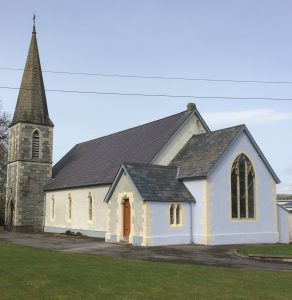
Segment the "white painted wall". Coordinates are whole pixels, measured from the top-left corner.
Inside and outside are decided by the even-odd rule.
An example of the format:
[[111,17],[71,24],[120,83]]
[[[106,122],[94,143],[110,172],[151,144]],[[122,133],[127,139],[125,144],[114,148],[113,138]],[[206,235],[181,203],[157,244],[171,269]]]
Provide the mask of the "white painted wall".
[[207,244],[207,230],[208,224],[207,211],[208,207],[207,198],[207,180],[191,180],[189,181],[184,181],[185,185],[195,198],[196,202],[193,206],[193,237],[194,243],[199,244]]
[[283,208],[279,205],[277,205],[277,220],[279,236],[279,242],[282,243],[289,243],[289,212],[288,212]]
[[[166,202],[147,202],[148,217],[147,222],[149,225],[149,229],[147,233],[146,240],[146,246],[166,245],[183,244],[187,244],[191,243],[190,228],[190,203]],[[170,225],[170,208],[171,204],[180,204],[182,211],[182,224],[178,225]]]
[[123,231],[123,206],[124,198],[128,198],[130,203],[131,211],[131,226],[129,238],[129,243],[136,245],[145,245],[145,241],[144,237],[146,234],[147,227],[146,220],[146,203],[144,203],[140,195],[132,181],[130,177],[124,172],[120,178],[117,184],[113,193],[108,202],[107,225],[106,242],[119,242],[124,240]]
[[171,161],[182,148],[194,134],[206,133],[205,129],[196,115],[192,114],[181,127],[176,133],[167,143],[163,148],[156,156],[153,160],[152,164],[164,165],[168,165]]
[[[101,237],[105,237],[106,228],[107,204],[103,202],[105,196],[109,188],[109,184],[104,186],[101,186],[63,190],[59,191],[51,191],[46,193],[45,227],[44,232],[56,232],[60,233],[69,230],[76,232],[78,231],[87,236]],[[89,220],[89,202],[88,198],[89,192],[91,193],[93,202],[92,221]],[[72,216],[70,221],[68,217],[68,198],[70,192],[72,203]],[[51,215],[52,209],[52,197],[54,197],[55,207],[53,220]]]
[[[275,243],[278,241],[277,222],[276,185],[274,180],[245,133],[244,132],[226,153],[208,179],[207,190],[208,206],[207,210],[208,226],[208,238],[207,243],[212,245],[219,244],[257,243]],[[231,218],[231,184],[230,177],[232,165],[237,156],[242,153],[248,156],[254,167],[256,180],[255,192],[256,210],[256,218],[253,220],[237,220]]]

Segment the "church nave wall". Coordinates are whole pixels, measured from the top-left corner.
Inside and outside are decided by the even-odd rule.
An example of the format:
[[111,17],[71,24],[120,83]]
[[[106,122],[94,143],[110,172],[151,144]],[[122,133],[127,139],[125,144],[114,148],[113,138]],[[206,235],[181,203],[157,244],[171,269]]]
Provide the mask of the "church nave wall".
[[81,232],[84,236],[105,237],[107,209],[107,204],[103,202],[105,196],[109,188],[108,184],[103,186],[99,186],[84,188],[72,189],[57,191],[51,191],[46,193],[46,201],[45,224],[44,232],[56,232],[61,233],[70,230],[76,232]]

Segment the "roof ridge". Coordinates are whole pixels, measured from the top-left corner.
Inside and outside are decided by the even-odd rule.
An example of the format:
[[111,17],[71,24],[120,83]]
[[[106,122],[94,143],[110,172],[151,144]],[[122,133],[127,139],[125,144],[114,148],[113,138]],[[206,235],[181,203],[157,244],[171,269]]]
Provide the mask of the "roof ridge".
[[246,127],[246,125],[244,124],[240,124],[238,125],[232,126],[224,128],[219,129],[212,131],[204,133],[197,134],[197,136],[199,135],[206,134],[210,134],[215,133],[221,131],[223,131],[236,128],[239,127],[237,128],[242,127]]
[[165,168],[174,169],[178,169],[178,167],[174,166],[172,166],[159,165],[151,164],[140,163],[134,162],[134,163],[132,162],[123,162],[122,165],[134,165],[141,166],[150,167]]
[[189,114],[189,112],[185,110],[178,113],[174,114],[173,114],[169,116],[165,117],[155,120],[142,124],[132,127],[119,131],[102,136],[97,138],[91,139],[87,141],[79,143],[75,144],[77,145],[81,145],[84,144],[101,139],[114,135],[120,133],[128,131],[140,127],[153,123],[166,119],[173,117],[177,115],[185,113],[185,114]]

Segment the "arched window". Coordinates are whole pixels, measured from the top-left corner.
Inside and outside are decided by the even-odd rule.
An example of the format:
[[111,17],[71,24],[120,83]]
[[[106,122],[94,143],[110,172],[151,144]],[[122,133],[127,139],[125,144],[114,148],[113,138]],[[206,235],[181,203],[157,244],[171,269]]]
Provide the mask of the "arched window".
[[246,155],[240,154],[235,160],[232,166],[231,177],[231,206],[232,218],[237,219],[246,219],[255,217],[255,193],[254,189],[255,185],[255,176],[254,169],[251,162]]
[[52,195],[51,200],[51,219],[53,220],[55,216],[55,202],[54,195]]
[[179,205],[177,205],[176,210],[176,223],[177,225],[181,224],[181,206]]
[[72,218],[72,198],[70,193],[69,192],[68,199],[68,220],[71,220]]
[[89,221],[92,221],[92,211],[93,203],[91,194],[89,191],[88,200],[88,217]]
[[38,159],[39,157],[40,142],[39,133],[36,129],[33,133],[32,140],[32,158],[34,159]]
[[170,207],[170,224],[173,225],[174,223],[174,216],[175,206],[172,204]]

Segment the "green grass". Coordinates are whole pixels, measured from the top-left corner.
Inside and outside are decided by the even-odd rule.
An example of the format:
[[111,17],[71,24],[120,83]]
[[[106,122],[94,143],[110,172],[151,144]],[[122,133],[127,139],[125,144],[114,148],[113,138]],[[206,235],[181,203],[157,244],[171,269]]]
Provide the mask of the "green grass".
[[238,249],[238,252],[245,255],[271,255],[271,256],[275,255],[286,256],[291,256],[292,258],[292,245],[282,245],[278,244],[280,245],[276,245],[250,246],[245,246]]
[[292,291],[292,272],[257,271],[253,270],[189,265],[138,261],[132,261],[107,257],[65,253],[18,246],[0,241],[0,299],[144,299],[278,299],[291,299]]

